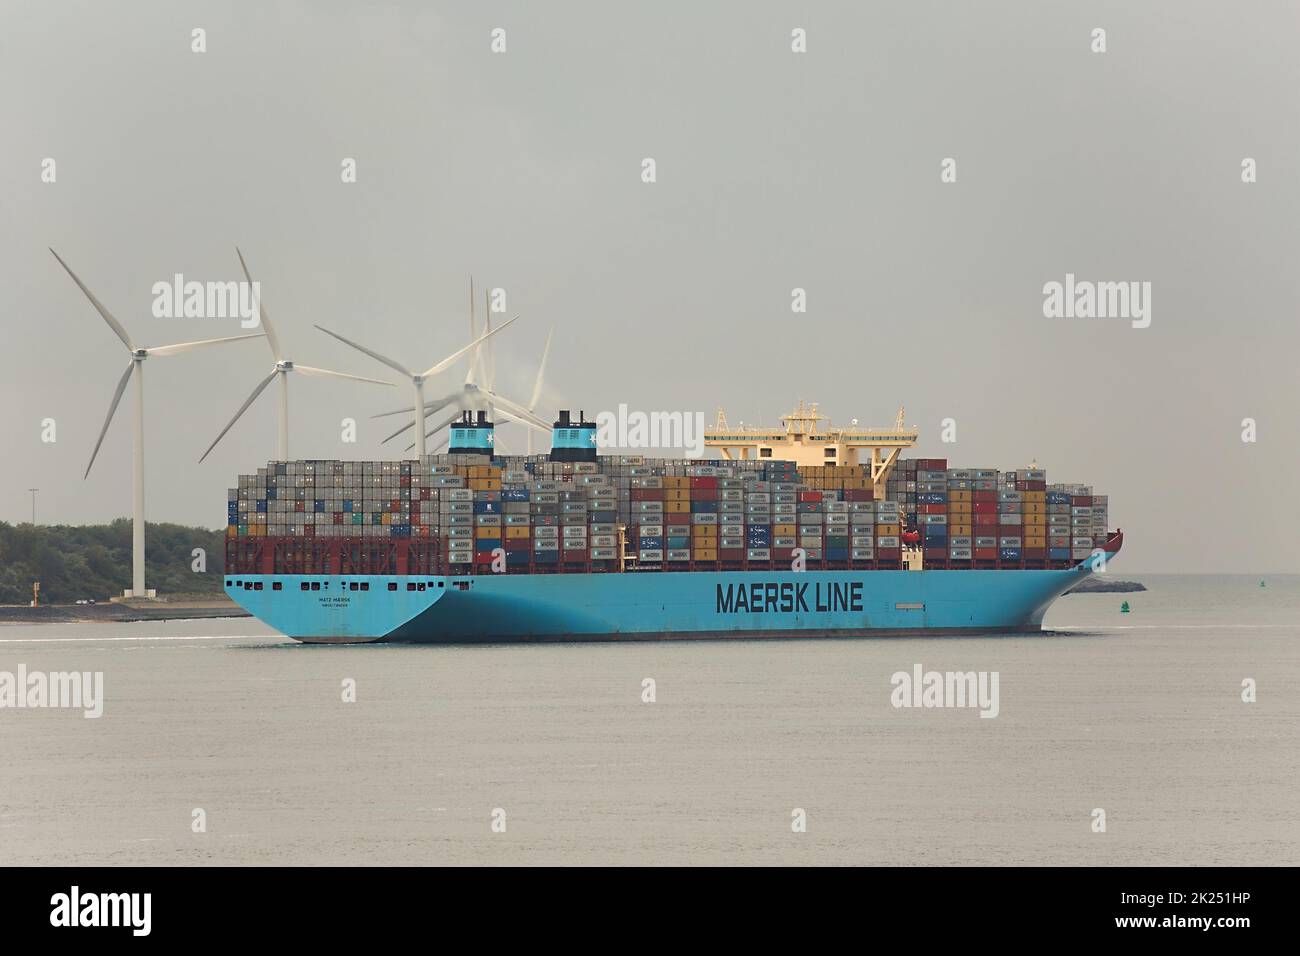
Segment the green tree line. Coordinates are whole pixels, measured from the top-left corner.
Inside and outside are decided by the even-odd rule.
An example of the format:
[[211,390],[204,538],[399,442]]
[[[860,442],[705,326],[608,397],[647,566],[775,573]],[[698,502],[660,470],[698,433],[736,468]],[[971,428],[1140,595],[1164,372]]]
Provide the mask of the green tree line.
[[[52,526],[13,525],[0,521],[0,604],[26,604],[31,600],[33,580],[41,582],[41,603],[71,603],[81,599],[107,600],[131,586],[132,548],[132,523],[122,517],[106,525]],[[146,537],[146,580],[149,587],[156,588],[160,596],[168,594],[222,594],[222,568],[224,557],[224,531],[164,523],[148,523]],[[206,573],[196,573],[193,569],[195,547],[206,551]]]

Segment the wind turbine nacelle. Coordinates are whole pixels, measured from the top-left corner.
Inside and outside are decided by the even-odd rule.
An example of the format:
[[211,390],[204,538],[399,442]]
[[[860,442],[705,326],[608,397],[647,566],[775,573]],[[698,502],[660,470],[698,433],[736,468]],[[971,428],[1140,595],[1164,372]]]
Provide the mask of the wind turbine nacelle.
[[484,411],[478,411],[476,418],[474,412],[466,411],[461,419],[452,423],[450,427],[449,454],[464,454],[481,455],[491,458],[494,453],[494,423],[488,421]]
[[597,424],[584,420],[585,414],[581,411],[577,421],[572,420],[568,410],[561,410],[552,428],[552,447],[550,455],[550,461],[569,462],[586,461],[593,462],[597,460]]

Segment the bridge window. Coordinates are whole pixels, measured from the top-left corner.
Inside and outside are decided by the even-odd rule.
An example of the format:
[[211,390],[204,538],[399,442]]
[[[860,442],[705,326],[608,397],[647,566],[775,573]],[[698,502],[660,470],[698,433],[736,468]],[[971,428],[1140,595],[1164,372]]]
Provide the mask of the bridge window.
[[350,582],[349,587],[350,591],[355,591],[359,590],[359,586],[358,582]]
[[766,458],[772,458],[772,449],[767,447],[763,447],[759,449],[759,457]]
[[263,582],[255,582],[254,586],[254,590],[258,591],[263,590]]
[[309,591],[310,587],[309,583],[304,581],[300,585],[300,589],[303,591]]
[[316,581],[311,582],[311,590],[316,591],[320,590],[320,582]]
[[397,582],[388,582],[388,591],[397,591]]
[[[415,591],[416,587],[414,582],[407,582],[406,587],[406,591]],[[395,589],[395,585],[390,585],[390,590]]]
[[369,582],[361,582],[360,589],[363,591],[369,591]]
[[232,582],[229,578],[225,581],[225,585],[228,587],[232,586]]
[[282,590],[282,583],[278,581],[272,583],[272,590],[278,591]]

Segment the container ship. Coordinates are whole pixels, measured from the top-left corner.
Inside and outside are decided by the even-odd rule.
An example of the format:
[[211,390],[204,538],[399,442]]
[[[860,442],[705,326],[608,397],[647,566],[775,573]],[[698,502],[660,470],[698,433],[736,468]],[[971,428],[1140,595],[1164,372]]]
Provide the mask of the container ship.
[[229,491],[224,575],[226,592],[242,607],[288,637],[308,643],[552,641],[786,637],[849,637],[926,633],[1005,633],[1037,630],[1050,603],[1119,553],[1123,533],[1107,531],[1108,500],[1087,485],[1048,484],[1044,469],[950,468],[947,459],[900,457],[917,439],[900,418],[893,429],[837,428],[802,402],[777,428],[728,427],[722,412],[705,439],[722,457],[698,460],[598,454],[597,425],[563,410],[554,424],[549,455],[497,456],[493,423],[484,412],[467,412],[450,427],[448,452],[405,461],[272,461]]

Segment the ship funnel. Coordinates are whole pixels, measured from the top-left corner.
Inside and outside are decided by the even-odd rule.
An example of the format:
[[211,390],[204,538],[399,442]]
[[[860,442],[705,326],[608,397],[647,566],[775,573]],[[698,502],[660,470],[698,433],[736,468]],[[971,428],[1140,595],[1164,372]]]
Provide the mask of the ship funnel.
[[585,421],[585,413],[580,411],[577,421],[572,419],[570,410],[560,410],[552,428],[552,448],[549,460],[565,462],[586,461],[597,461],[596,423]]
[[494,424],[487,420],[486,412],[478,410],[476,418],[474,411],[465,411],[461,419],[451,423],[450,429],[451,435],[448,450],[449,454],[474,454],[492,457],[494,453]]

